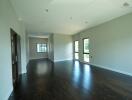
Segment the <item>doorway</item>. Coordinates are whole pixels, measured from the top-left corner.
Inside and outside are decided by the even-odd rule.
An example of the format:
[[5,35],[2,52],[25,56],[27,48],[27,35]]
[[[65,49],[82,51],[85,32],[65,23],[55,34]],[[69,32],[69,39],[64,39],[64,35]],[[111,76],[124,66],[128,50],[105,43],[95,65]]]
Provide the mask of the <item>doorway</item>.
[[21,48],[20,43],[20,36],[12,29],[10,29],[11,37],[11,54],[12,68],[12,76],[13,88],[15,89],[18,83],[19,77],[20,72],[21,74],[21,50],[20,46]]

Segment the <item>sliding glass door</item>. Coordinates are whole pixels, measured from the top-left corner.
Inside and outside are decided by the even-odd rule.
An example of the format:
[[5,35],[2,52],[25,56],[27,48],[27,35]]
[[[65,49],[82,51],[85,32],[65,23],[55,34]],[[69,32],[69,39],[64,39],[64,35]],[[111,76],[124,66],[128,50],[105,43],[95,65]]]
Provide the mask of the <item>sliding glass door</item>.
[[78,60],[79,58],[79,41],[75,41],[74,44],[74,56],[75,60]]
[[90,57],[89,54],[90,56],[89,47],[89,39],[87,38],[85,39],[83,39],[83,52],[84,62],[89,62],[90,61],[89,58]]

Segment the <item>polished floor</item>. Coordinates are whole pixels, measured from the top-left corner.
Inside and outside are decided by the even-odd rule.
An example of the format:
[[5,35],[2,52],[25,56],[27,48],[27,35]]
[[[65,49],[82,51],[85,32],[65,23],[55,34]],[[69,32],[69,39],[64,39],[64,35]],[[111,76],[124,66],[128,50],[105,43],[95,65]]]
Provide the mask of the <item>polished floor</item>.
[[19,85],[16,89],[11,95],[9,99],[10,100],[132,100],[132,77],[121,74],[106,70],[80,63],[77,61],[65,61],[61,62],[53,63],[48,60],[42,60],[44,59],[40,60],[36,60],[30,61],[30,62],[27,68],[28,71],[27,74],[23,74],[20,81]]

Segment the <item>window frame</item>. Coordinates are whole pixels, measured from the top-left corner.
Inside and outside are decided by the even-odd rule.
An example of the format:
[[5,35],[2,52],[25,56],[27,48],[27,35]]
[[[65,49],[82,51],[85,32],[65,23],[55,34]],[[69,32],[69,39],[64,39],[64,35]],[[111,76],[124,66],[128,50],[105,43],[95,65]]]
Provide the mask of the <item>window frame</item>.
[[[74,43],[74,58],[75,60],[79,60],[79,40],[75,40]],[[78,52],[75,51],[75,42],[78,41]],[[78,59],[75,58],[75,53],[78,53]]]
[[[90,56],[90,50],[89,53],[84,52],[84,40],[86,39],[90,40],[88,37],[87,38],[83,38],[83,61],[84,59],[84,55],[86,54]],[[85,60],[85,62],[86,62],[86,61]]]
[[[36,45],[36,52],[39,53],[47,53],[47,47],[47,43],[38,43]],[[38,45],[43,45],[44,44],[46,45],[45,48],[46,46],[46,50],[44,51],[38,51]],[[39,46],[39,50],[41,47]]]
[[86,39],[90,39],[88,38],[83,38],[83,54],[90,54],[90,52],[88,53],[84,52],[84,40]]

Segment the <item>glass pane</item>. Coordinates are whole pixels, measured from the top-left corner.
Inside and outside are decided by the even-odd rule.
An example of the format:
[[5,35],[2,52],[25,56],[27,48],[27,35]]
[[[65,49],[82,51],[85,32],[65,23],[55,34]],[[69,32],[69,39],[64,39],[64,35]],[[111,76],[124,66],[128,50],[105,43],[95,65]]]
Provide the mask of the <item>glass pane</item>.
[[84,39],[84,53],[89,53],[89,39]]
[[89,62],[89,54],[84,54],[84,60],[85,62]]
[[75,53],[75,59],[79,59],[79,53]]
[[46,51],[47,47],[46,49],[46,44],[42,44],[41,50],[43,50],[40,52],[46,52],[47,50]]
[[37,44],[37,52],[47,52],[47,45],[45,44]]
[[77,41],[75,41],[75,52],[79,52],[79,42]]
[[41,44],[37,44],[37,52],[40,52],[40,47],[39,49],[40,45]]

